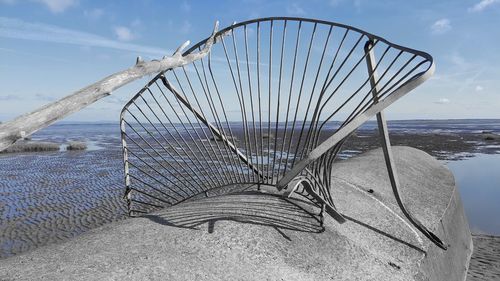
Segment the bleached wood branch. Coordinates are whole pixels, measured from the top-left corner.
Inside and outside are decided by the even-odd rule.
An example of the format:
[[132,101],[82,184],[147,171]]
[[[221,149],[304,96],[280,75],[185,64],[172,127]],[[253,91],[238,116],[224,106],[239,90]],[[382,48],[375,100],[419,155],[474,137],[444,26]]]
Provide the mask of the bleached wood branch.
[[0,124],[0,151],[4,150],[18,140],[23,138],[71,114],[80,110],[102,98],[108,96],[115,90],[123,86],[147,75],[155,74],[166,70],[183,66],[204,57],[209,53],[212,46],[216,40],[215,36],[218,29],[218,22],[216,22],[212,35],[206,42],[203,48],[198,52],[182,56],[182,51],[191,43],[188,41],[183,44],[176,50],[172,56],[166,56],[159,60],[155,60],[144,62],[139,56],[135,65],[127,69],[113,74],[55,102],[46,105],[32,112],[25,114],[5,123]]

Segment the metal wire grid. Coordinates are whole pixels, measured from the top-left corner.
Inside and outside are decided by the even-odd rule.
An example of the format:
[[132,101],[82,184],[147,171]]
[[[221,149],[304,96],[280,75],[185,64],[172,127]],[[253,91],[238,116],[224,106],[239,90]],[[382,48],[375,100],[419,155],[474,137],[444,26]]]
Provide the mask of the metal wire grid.
[[[376,103],[380,102],[410,81],[415,80],[432,66],[432,58],[426,54],[389,43],[383,39],[348,26],[315,20],[291,18],[268,18],[236,24],[219,32],[232,31],[229,35],[220,39],[213,47],[208,57],[179,69],[170,70],[155,77],[123,108],[121,120],[126,172],[126,191],[130,213],[146,213],[157,208],[169,206],[214,189],[233,185],[251,184],[276,186],[280,179],[324,140],[353,121]],[[299,173],[311,181],[314,191],[333,207],[334,202],[330,192],[331,170],[346,136]],[[366,60],[370,51],[377,59],[374,69],[368,70]],[[321,203],[300,187],[297,192],[307,197],[320,208]],[[201,49],[203,40],[185,53]],[[375,83],[369,83],[375,72],[379,74]],[[376,87],[377,96],[372,95]]]

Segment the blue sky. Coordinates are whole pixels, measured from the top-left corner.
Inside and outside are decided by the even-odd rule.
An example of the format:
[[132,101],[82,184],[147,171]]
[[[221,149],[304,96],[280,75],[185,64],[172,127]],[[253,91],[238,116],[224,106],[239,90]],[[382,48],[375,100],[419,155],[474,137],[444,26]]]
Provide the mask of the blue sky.
[[[240,1],[152,1],[26,0],[0,0],[0,120],[5,121],[69,94],[105,76],[133,65],[138,54],[146,59],[160,58],[164,55],[170,55],[174,49],[186,40],[196,42],[209,35],[216,20],[223,26],[253,18],[269,16],[294,16],[316,18],[348,24],[386,38],[392,42],[428,52],[434,57],[437,69],[433,78],[392,106],[387,113],[389,119],[488,118],[500,118],[500,0],[427,1],[363,0],[291,1],[248,0]],[[111,96],[65,119],[71,121],[118,121],[121,106],[147,82],[146,78],[117,91]]]

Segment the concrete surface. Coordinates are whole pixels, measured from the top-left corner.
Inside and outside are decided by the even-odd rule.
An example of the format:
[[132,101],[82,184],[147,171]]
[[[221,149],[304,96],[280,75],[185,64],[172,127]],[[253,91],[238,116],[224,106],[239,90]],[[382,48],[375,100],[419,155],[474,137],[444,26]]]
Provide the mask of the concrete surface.
[[419,233],[404,219],[393,198],[381,150],[374,150],[340,163],[333,174],[332,193],[339,211],[349,219],[342,226],[327,216],[323,232],[310,207],[296,199],[286,200],[274,194],[257,194],[251,191],[201,199],[181,204],[144,217],[125,220],[98,228],[67,242],[40,248],[31,252],[0,261],[0,280],[465,280],[467,268],[472,250],[472,241],[458,192],[452,174],[439,162],[424,152],[409,147],[395,147],[394,152],[402,186],[402,196],[412,214],[449,244],[449,249],[444,251],[435,246]]

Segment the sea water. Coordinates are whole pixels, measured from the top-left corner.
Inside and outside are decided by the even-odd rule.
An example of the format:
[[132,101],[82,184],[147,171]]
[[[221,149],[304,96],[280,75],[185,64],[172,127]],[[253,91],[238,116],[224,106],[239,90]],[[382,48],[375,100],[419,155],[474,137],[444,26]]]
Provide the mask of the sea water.
[[487,234],[500,235],[500,154],[489,155],[483,154],[479,154],[466,160],[458,161],[451,161],[447,163],[448,168],[453,172],[456,182],[460,191],[461,197],[470,226],[472,233],[482,233]]

